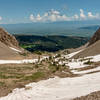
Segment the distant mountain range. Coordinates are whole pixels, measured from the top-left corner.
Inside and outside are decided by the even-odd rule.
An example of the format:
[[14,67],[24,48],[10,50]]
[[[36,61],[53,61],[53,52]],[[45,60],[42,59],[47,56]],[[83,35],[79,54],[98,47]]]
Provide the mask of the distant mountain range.
[[60,22],[44,23],[28,23],[12,24],[1,24],[0,26],[6,29],[9,33],[14,34],[24,34],[39,35],[56,35],[71,36],[77,36],[88,37],[92,36],[95,31],[96,31],[98,26],[100,25],[99,22],[100,21],[66,21],[68,22],[63,21],[65,22]]
[[93,26],[81,27],[78,29],[82,29],[91,30],[97,30],[100,26],[100,25],[93,25]]

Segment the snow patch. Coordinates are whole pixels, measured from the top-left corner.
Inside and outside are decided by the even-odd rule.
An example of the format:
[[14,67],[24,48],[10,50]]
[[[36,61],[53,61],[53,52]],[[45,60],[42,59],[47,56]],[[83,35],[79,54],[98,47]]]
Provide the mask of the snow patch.
[[17,52],[23,52],[19,50],[12,47],[8,47],[11,49]]
[[81,61],[77,62],[70,62],[67,64],[65,65],[70,66],[70,69],[79,68],[87,67],[89,65],[85,65],[84,62],[79,62]]
[[0,64],[17,64],[30,63],[36,63],[40,60],[41,61],[45,59],[49,58],[49,56],[44,56],[39,59],[30,59],[18,60],[0,60]]
[[67,100],[78,97],[86,95],[91,93],[92,92],[99,91],[100,89],[100,73],[96,73],[94,74],[90,74],[79,77],[69,78],[58,78],[58,77],[47,79],[49,80],[44,80],[36,83],[32,83],[25,86],[27,87],[31,87],[31,89],[27,90],[24,89],[26,88],[16,89],[11,93],[7,96],[0,98],[0,100],[35,100],[33,99],[38,100]]
[[67,55],[65,55],[66,58],[70,58],[79,53],[84,50],[79,50],[79,51],[71,53]]
[[97,71],[100,71],[100,66],[92,69],[81,71],[73,70],[71,71],[75,74],[84,74]]
[[93,58],[89,61],[98,62],[100,61],[100,60],[100,53],[99,55],[91,56],[85,58]]
[[34,63],[38,62],[38,59],[26,59],[22,60],[0,60],[0,64],[17,64],[30,63]]

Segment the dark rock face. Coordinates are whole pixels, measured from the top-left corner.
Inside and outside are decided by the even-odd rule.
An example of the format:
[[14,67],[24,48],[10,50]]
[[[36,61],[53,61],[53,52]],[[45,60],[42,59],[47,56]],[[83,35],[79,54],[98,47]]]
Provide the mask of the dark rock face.
[[92,45],[93,44],[99,40],[100,40],[100,27],[95,33],[91,39],[90,40],[88,46]]
[[6,45],[8,46],[12,46],[19,47],[19,44],[15,37],[10,34],[7,32],[2,28],[0,28],[0,41]]

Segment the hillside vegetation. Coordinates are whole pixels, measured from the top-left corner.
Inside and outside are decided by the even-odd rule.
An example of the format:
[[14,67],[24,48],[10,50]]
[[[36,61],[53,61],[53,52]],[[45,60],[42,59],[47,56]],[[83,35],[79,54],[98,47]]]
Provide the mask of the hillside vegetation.
[[44,51],[53,52],[65,49],[74,48],[80,47],[80,46],[85,44],[90,39],[86,37],[79,37],[69,36],[71,37],[67,36],[55,36],[57,35],[53,36],[43,36],[27,35],[15,35],[16,38],[19,42],[21,47],[22,47],[27,50],[32,52],[37,51]]

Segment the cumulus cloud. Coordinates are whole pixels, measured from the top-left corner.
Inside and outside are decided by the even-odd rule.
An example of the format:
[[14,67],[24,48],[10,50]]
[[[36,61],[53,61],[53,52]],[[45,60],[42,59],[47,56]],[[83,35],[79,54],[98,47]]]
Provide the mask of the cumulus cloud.
[[33,21],[35,21],[35,18],[33,14],[30,15],[30,20]]
[[100,19],[100,15],[98,13],[95,15],[92,14],[92,12],[88,12],[88,18],[91,19]]
[[36,18],[37,21],[41,21],[42,19],[42,18],[39,13]]
[[73,19],[78,20],[79,18],[79,17],[76,13],[73,17]]
[[66,15],[65,14],[61,15],[61,13],[59,11],[55,10],[53,10],[53,9],[49,11],[43,14],[45,15],[41,16],[40,15],[39,13],[35,18],[32,13],[30,16],[30,20],[34,22],[39,22],[52,21],[52,22],[59,21],[69,21],[71,19]]
[[31,16],[29,17],[32,22],[49,22],[62,21],[69,21],[82,20],[96,19],[100,19],[100,15],[98,13],[94,15],[93,16],[92,12],[87,12],[87,14],[86,16],[83,9],[80,9],[80,13],[79,14],[75,14],[72,16],[68,16],[65,14],[61,14],[59,11],[55,10],[54,11],[53,9],[49,11],[44,13],[42,16],[39,14],[37,14],[37,16],[32,15],[34,14],[29,15]]
[[54,11],[53,9],[49,11],[49,14],[53,15],[51,14],[58,15],[61,13],[59,11],[55,10]]
[[86,15],[84,14],[84,10],[82,9],[80,9],[80,19],[86,19]]

